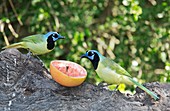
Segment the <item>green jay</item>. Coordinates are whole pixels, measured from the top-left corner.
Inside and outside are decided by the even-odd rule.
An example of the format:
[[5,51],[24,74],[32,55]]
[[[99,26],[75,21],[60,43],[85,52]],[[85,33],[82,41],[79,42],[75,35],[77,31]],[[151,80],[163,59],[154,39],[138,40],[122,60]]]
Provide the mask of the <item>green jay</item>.
[[56,43],[54,42],[57,41],[59,39],[63,39],[65,38],[56,32],[49,32],[45,34],[40,34],[28,36],[24,38],[23,38],[21,42],[16,43],[3,47],[3,49],[10,48],[22,48],[27,49],[31,52],[32,52],[33,55],[41,55],[49,52],[53,50],[55,46]]
[[107,58],[105,57],[98,52],[99,51],[94,50],[90,50],[88,51],[80,57],[82,58],[86,58],[89,59],[92,63],[95,70],[100,78],[104,81],[109,84],[116,84],[118,85],[122,83],[129,85],[134,85],[134,84],[136,85],[147,93],[156,100],[160,99],[159,98],[156,94],[145,87],[133,79],[131,75],[123,68],[112,60],[113,59]]

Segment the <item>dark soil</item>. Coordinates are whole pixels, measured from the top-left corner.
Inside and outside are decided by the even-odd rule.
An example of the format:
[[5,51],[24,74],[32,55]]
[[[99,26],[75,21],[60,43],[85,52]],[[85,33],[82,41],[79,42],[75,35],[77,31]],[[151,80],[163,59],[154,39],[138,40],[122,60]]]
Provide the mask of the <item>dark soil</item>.
[[48,70],[43,67],[41,62],[36,58],[33,57],[29,58],[25,55],[20,53],[17,49],[9,49],[0,52],[0,107],[0,111],[4,111],[8,110],[13,111],[28,111],[26,110],[33,111],[73,111],[112,111],[170,111],[170,84],[164,83],[152,82],[154,83],[146,83],[145,86],[156,93],[160,96],[160,100],[156,101],[154,100],[144,92],[137,88],[137,92],[134,96],[121,94],[118,90],[113,95],[112,92],[100,87],[100,88],[92,84],[86,83],[86,82],[81,85],[77,87],[70,88],[62,86],[46,76],[46,75],[50,75],[49,74]]

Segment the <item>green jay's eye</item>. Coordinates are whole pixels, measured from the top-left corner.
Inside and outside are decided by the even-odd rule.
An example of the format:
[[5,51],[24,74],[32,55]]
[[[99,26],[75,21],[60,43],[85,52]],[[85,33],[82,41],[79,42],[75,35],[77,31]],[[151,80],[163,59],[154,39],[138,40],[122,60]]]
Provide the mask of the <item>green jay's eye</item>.
[[59,36],[56,34],[51,35],[56,38]]
[[94,54],[92,52],[88,52],[88,56],[92,56]]

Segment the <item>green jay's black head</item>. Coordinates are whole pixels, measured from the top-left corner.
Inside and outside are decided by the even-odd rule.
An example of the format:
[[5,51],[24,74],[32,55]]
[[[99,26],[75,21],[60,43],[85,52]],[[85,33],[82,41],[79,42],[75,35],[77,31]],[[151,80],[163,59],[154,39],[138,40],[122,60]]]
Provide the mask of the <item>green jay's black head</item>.
[[66,37],[62,36],[56,32],[49,32],[43,36],[45,36],[46,39],[47,37],[47,47],[50,51],[51,50],[53,49],[55,45],[55,41],[57,41],[59,39],[63,39]]
[[86,58],[89,59],[92,63],[95,70],[97,69],[99,61],[100,61],[99,52],[98,52],[95,50],[90,50],[88,51],[80,57],[82,58]]

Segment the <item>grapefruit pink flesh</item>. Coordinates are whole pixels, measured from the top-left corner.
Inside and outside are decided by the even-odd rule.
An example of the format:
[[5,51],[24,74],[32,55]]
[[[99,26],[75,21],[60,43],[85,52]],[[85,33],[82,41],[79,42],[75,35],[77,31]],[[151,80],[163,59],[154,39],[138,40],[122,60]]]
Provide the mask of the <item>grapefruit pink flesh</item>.
[[79,66],[79,65],[72,62],[60,61],[56,61],[58,62],[54,62],[52,63],[54,67],[55,67],[60,71],[65,74],[72,77],[82,77],[86,76],[86,71],[85,70],[80,67],[82,66]]

